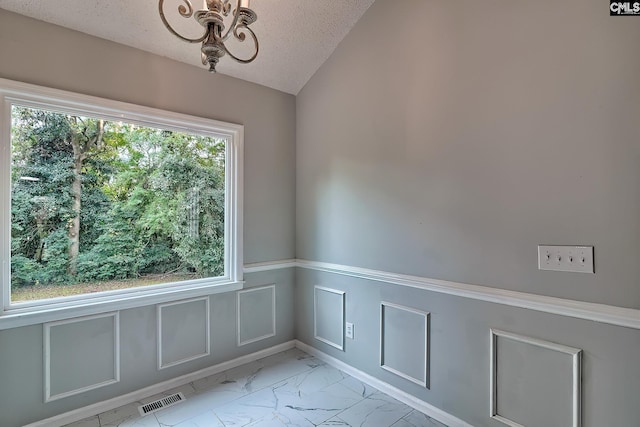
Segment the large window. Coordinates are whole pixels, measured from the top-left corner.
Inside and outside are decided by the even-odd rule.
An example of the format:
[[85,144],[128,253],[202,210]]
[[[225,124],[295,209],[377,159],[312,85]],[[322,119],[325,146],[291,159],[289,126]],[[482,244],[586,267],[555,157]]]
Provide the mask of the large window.
[[2,102],[1,150],[2,286],[3,316],[65,309],[69,312],[88,303],[97,308],[119,302],[138,305],[175,298],[175,293],[193,294],[235,289],[241,279],[240,229],[240,166],[242,128],[238,126],[0,80]]

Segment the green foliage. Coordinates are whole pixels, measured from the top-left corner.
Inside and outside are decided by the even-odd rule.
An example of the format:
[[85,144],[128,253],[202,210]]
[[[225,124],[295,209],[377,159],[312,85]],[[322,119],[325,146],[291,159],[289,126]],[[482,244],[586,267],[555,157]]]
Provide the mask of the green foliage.
[[43,263],[41,283],[52,284],[66,284],[74,282],[74,278],[67,274],[67,260],[68,240],[67,231],[63,228],[58,228],[47,236],[44,240],[45,251],[43,257]]
[[74,152],[71,140],[79,135],[90,135],[97,132],[97,120],[26,108],[14,107],[12,133],[12,220],[11,261],[12,283],[14,287],[128,279],[150,274],[189,273],[197,277],[218,276],[224,273],[224,142],[212,138],[110,122],[104,124],[104,147],[88,147],[81,173],[80,251],[77,259],[77,275],[69,274],[70,223],[75,216],[71,186],[74,178]]
[[67,274],[67,261],[66,256],[68,244],[68,240],[65,231],[60,229],[53,232],[46,237],[43,242],[43,246],[47,249],[43,251],[42,261],[38,262],[35,259],[26,257],[21,254],[13,254],[11,260],[11,274],[12,286],[18,287],[45,284],[52,284],[61,285],[73,283],[76,279]]
[[11,272],[12,286],[15,287],[32,286],[38,284],[41,279],[41,265],[32,259],[21,255],[13,255],[11,261]]
[[150,242],[142,248],[138,261],[138,270],[140,275],[151,274],[162,274],[180,269],[181,261],[179,257],[172,247],[170,240],[155,240]]

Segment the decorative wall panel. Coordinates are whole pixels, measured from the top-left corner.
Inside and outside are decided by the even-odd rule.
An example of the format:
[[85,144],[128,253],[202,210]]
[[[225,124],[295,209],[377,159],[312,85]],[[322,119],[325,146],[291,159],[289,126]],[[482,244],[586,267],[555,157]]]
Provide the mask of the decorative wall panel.
[[198,298],[157,305],[158,339],[158,370],[210,355],[210,324],[209,297]]
[[387,302],[382,302],[380,316],[380,366],[384,369],[420,385],[425,387],[429,387],[429,325],[430,313]]
[[239,346],[262,340],[276,335],[276,308],[275,285],[265,286],[266,287],[253,288],[237,292],[237,320],[238,330],[237,341]]
[[491,330],[491,356],[490,377],[491,389],[490,400],[491,416],[505,424],[514,427],[545,425],[576,427],[581,427],[581,362],[582,350],[551,342],[499,330]]
[[77,394],[118,382],[120,378],[120,358],[119,317],[118,313],[103,314],[47,323],[44,324],[44,335],[45,381],[44,400],[47,402]]
[[345,292],[333,289],[317,286],[314,287],[314,335],[316,339],[341,350],[344,350],[344,323],[345,301]]

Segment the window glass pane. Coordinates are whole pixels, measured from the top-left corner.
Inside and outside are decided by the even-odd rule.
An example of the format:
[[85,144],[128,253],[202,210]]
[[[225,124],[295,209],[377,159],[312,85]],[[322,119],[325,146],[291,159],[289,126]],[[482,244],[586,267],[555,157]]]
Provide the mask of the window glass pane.
[[11,301],[17,302],[176,282],[201,278],[225,276],[225,139],[73,115],[14,105],[12,109],[11,210]]

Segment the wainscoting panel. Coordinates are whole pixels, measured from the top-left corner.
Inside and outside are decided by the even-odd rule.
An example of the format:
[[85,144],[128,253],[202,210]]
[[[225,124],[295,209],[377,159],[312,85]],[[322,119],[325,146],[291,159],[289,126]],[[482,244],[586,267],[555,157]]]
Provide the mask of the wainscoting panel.
[[158,370],[210,355],[210,328],[209,297],[203,297],[170,303],[157,305],[158,351]]
[[491,403],[491,416],[507,425],[514,427],[544,425],[581,427],[581,358],[582,350],[554,343],[499,330],[491,330]]
[[114,313],[103,314],[48,323],[44,324],[45,387],[43,399],[47,402],[81,393],[118,382],[120,378],[120,362],[119,313]]
[[345,292],[333,289],[317,286],[314,287],[314,335],[316,339],[341,350],[344,350],[344,324],[345,302]]
[[265,286],[266,287],[253,288],[237,292],[237,323],[238,327],[237,342],[239,346],[262,340],[276,335],[276,310],[275,285]]
[[380,366],[384,369],[422,386],[429,388],[429,323],[430,313],[387,302],[382,302],[380,313]]

